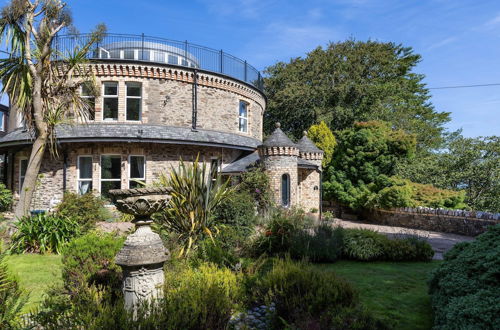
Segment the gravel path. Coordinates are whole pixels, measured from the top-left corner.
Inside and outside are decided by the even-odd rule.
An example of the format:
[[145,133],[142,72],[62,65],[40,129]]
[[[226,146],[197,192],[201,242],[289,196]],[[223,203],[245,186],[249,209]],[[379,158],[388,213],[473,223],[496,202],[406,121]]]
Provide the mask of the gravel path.
[[475,238],[471,237],[453,234],[405,228],[363,223],[339,219],[335,219],[334,224],[346,228],[359,228],[370,229],[387,235],[392,237],[396,236],[415,235],[426,239],[431,245],[435,252],[434,260],[443,260],[443,254],[452,248],[456,243],[467,241],[471,241]]

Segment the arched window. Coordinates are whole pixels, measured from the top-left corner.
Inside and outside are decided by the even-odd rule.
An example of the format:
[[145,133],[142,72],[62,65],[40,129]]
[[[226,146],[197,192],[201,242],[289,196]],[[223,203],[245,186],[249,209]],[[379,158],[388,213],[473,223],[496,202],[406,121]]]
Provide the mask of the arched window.
[[283,174],[281,180],[281,192],[282,206],[286,207],[290,206],[290,178],[289,174]]

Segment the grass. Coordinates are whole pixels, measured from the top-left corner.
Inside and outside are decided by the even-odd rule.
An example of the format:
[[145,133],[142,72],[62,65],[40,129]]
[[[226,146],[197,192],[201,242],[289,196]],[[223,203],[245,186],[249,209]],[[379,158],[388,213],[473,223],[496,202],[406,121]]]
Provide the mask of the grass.
[[24,312],[28,312],[39,305],[42,300],[43,295],[50,286],[62,283],[61,268],[62,270],[61,256],[57,255],[22,254],[18,255],[11,255],[7,256],[5,261],[10,272],[16,275],[19,280],[21,287],[29,293],[29,299],[23,310]]
[[[350,282],[359,291],[361,303],[377,317],[394,326],[395,329],[430,329],[432,325],[432,314],[429,297],[427,293],[427,281],[429,272],[437,267],[440,262],[434,261],[429,263],[419,262],[368,262],[340,261],[333,264],[317,265],[326,271],[333,271]],[[30,292],[29,302],[23,310],[27,312],[38,306],[46,289],[52,285],[61,283],[61,257],[57,255],[22,254],[7,256],[6,261],[10,271],[17,275],[23,288]]]
[[427,280],[430,272],[439,265],[440,261],[424,262],[369,262],[342,261],[332,264],[318,266],[328,271],[333,271],[350,282],[359,292],[361,302],[367,309],[373,312],[375,316],[394,326],[395,329],[430,329],[432,325],[432,313],[429,296],[427,292]]

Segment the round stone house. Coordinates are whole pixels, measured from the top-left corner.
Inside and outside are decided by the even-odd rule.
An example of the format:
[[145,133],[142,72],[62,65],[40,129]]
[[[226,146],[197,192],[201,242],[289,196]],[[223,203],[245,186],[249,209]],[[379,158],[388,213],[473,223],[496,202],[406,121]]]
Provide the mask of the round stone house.
[[[56,128],[59,156],[54,158],[46,152],[32,204],[32,209],[48,209],[61,199],[65,190],[83,194],[92,191],[105,196],[110,189],[136,187],[140,182],[153,183],[161,173],[166,173],[181,160],[192,161],[199,155],[202,161],[222,172],[236,162],[252,156],[262,142],[263,115],[266,105],[260,73],[247,63],[223,52],[183,42],[140,36],[119,36],[107,35],[100,45],[96,44],[91,53],[89,66],[95,74],[97,83],[101,91],[99,97],[92,97],[83,85],[81,92],[93,106],[94,110],[86,119],[75,125],[62,125]],[[3,156],[2,179],[17,197],[22,185],[33,138],[24,128],[14,106],[10,111],[6,132],[0,139],[0,152]],[[59,37],[56,41],[56,48],[72,47],[71,38]],[[291,193],[298,186],[297,171],[290,177]],[[293,157],[300,157],[297,149]],[[225,173],[234,175],[239,173],[232,171]],[[319,199],[315,204],[319,209]]]

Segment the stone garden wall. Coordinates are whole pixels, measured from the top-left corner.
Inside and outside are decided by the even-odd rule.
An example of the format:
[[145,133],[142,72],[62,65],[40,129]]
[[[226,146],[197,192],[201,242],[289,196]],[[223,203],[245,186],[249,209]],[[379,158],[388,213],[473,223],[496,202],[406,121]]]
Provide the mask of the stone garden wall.
[[500,220],[497,215],[480,212],[455,211],[451,210],[439,210],[422,208],[420,209],[408,209],[384,210],[367,210],[360,213],[360,217],[367,222],[372,223],[391,226],[397,226],[425,230],[456,234],[470,236],[476,236],[486,231],[488,227],[500,223]]

